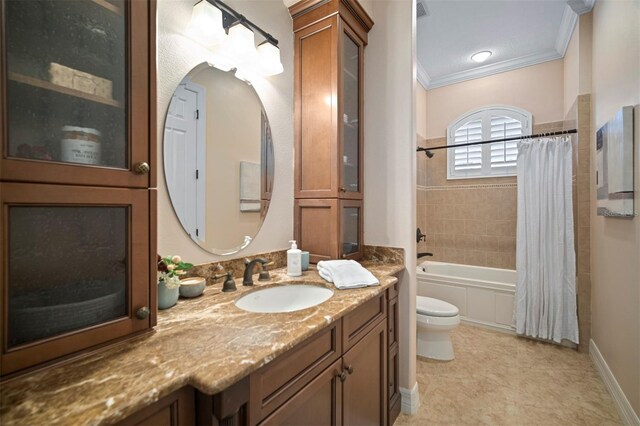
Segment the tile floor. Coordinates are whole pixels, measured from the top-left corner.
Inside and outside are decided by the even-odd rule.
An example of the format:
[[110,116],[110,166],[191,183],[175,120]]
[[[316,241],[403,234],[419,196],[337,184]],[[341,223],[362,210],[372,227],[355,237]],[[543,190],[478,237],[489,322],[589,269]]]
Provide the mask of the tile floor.
[[420,391],[420,406],[415,416],[400,415],[394,425],[545,425],[613,425],[622,424],[610,396],[587,354],[582,354],[571,349],[518,337],[508,334],[462,324],[452,335],[456,359],[447,363],[419,358],[417,365],[417,379]]

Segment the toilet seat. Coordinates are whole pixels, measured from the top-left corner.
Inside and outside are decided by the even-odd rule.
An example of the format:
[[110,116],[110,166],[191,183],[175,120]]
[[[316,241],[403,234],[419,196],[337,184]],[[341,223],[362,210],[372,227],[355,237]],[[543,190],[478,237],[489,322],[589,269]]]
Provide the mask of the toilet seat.
[[416,305],[417,315],[424,315],[434,317],[454,317],[458,315],[459,311],[457,307],[442,300],[421,296],[417,296]]

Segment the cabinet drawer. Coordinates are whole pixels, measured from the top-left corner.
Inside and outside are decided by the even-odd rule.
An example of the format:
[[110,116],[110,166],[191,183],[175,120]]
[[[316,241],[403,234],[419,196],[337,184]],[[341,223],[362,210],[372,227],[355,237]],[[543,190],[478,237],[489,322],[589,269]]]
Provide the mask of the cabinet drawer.
[[341,371],[341,360],[337,360],[299,392],[263,421],[259,425],[290,425],[294,426],[303,424],[336,425],[342,424],[342,412],[341,408],[342,398],[342,385],[338,377]]
[[195,396],[195,390],[190,387],[185,387],[176,391],[154,403],[133,414],[118,424],[118,426],[136,426],[140,425],[159,426],[188,426],[196,424],[195,411],[196,413]]
[[252,418],[259,420],[264,418],[283,404],[321,372],[339,359],[342,353],[341,337],[341,321],[337,321],[329,327],[280,356],[257,372],[251,375],[250,396],[251,412]]
[[387,314],[386,293],[382,293],[362,305],[352,312],[346,315],[343,319],[343,347],[345,352],[361,339],[376,326],[377,322],[383,318]]
[[398,313],[398,298],[394,298],[389,301],[388,306],[388,314],[387,318],[388,324],[388,343],[390,348],[397,344],[398,340],[398,320],[399,322]]

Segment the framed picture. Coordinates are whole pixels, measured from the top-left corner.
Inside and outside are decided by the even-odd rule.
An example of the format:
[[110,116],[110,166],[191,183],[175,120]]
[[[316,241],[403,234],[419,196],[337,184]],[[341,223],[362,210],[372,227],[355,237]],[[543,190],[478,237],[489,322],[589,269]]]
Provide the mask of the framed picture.
[[634,217],[634,211],[633,128],[633,120],[634,108],[630,106],[625,106],[617,112],[615,116],[601,127],[596,133],[596,177],[597,199],[597,215],[613,217]]

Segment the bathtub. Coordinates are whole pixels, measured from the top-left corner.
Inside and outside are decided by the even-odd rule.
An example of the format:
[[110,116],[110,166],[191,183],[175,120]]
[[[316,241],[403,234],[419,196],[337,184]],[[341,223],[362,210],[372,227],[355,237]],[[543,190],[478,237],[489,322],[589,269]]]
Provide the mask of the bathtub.
[[462,321],[503,331],[514,331],[513,312],[516,278],[516,271],[512,270],[448,263],[427,261],[417,265],[417,294],[421,296],[428,296],[448,302],[458,307]]

